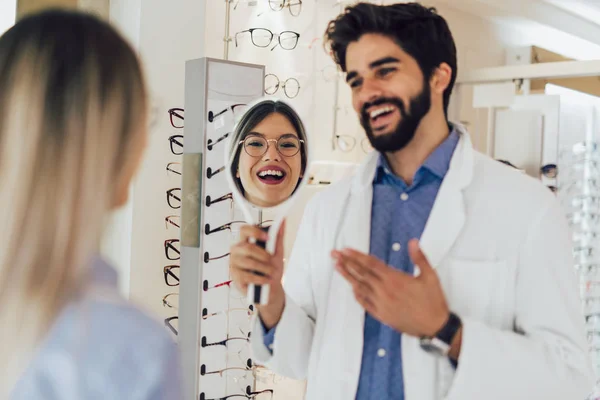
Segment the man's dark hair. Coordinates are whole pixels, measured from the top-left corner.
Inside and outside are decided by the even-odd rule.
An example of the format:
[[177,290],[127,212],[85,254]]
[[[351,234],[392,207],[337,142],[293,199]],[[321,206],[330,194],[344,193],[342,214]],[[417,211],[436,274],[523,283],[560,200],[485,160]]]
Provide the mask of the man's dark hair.
[[359,40],[363,34],[380,34],[390,38],[408,54],[414,58],[420,67],[427,82],[440,63],[446,63],[452,68],[452,74],[450,82],[444,93],[444,110],[446,114],[457,73],[457,60],[455,43],[447,23],[444,18],[438,15],[435,8],[428,8],[418,3],[403,3],[383,6],[366,3],[359,3],[354,5],[346,7],[344,12],[330,22],[325,33],[324,42],[331,51],[331,55],[342,71],[346,72],[346,52],[349,44]]

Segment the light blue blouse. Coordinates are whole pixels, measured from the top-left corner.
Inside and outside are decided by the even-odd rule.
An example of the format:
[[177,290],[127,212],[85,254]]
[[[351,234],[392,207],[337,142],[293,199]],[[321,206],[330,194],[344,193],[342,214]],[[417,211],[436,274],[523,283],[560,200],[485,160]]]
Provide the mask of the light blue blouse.
[[[13,390],[11,400],[176,400],[182,399],[181,390],[179,356],[177,346],[164,327],[157,321],[121,299],[115,301],[90,297],[74,301],[64,308],[27,369]],[[117,290],[117,272],[100,258],[95,258],[92,263],[94,283]]]

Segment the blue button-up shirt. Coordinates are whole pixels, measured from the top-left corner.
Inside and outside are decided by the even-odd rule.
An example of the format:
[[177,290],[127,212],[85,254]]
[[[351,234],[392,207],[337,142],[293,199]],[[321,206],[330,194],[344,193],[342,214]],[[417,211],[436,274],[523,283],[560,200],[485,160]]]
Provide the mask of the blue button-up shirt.
[[[450,161],[460,136],[455,130],[448,137],[426,160],[416,173],[410,186],[392,172],[385,158],[381,155],[373,182],[372,216],[370,240],[370,254],[399,270],[412,274],[414,266],[408,254],[408,242],[414,238],[420,239],[442,182],[449,167]],[[360,400],[404,400],[404,387],[401,352],[401,333],[388,326],[381,323],[366,312],[365,318],[363,355],[358,389],[356,398]]]
[[[382,260],[391,266],[408,273],[413,274],[413,265],[408,254],[407,246],[409,241],[414,238],[420,239],[442,182],[448,170],[451,159],[459,139],[458,131],[453,130],[446,140],[433,151],[416,173],[410,186],[393,173],[384,155],[380,156],[373,182],[373,191],[370,245],[370,254]],[[364,328],[364,343],[361,370],[356,400],[404,400],[404,388],[401,353],[401,333],[381,323],[366,312]],[[269,348],[273,344],[276,328],[264,333],[264,343]]]

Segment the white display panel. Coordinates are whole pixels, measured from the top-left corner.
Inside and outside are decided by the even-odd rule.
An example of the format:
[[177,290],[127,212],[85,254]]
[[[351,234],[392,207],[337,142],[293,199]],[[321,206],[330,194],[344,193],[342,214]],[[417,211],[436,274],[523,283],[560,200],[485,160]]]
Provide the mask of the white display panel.
[[232,243],[236,241],[243,218],[231,199],[214,202],[231,192],[226,179],[224,152],[238,115],[244,110],[244,105],[263,95],[264,66],[206,58],[189,61],[186,65],[186,115],[183,172],[182,215],[182,248],[181,267],[179,341],[183,356],[186,398],[214,399],[245,392],[247,385],[254,389],[254,377],[251,370],[246,370],[250,357],[249,337],[250,325],[249,305],[243,295],[237,291],[230,281],[228,252]]

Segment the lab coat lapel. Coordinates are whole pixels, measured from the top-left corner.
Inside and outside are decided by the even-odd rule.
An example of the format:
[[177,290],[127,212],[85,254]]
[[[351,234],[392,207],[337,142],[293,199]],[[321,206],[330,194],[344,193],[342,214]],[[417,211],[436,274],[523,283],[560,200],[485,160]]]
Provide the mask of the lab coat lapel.
[[[323,398],[344,400],[354,398],[358,384],[362,358],[363,336],[365,313],[363,307],[356,301],[351,285],[336,271],[332,272],[327,314],[327,327],[324,336],[329,343],[328,348],[336,350],[322,357],[320,361],[327,371],[333,371],[329,377],[334,376],[339,381],[335,382],[328,381],[325,387],[337,389]],[[370,231],[372,192],[372,179],[377,161],[376,154],[372,154],[367,159],[357,170],[357,173],[351,183],[344,210],[339,217],[339,230],[336,236],[334,245],[336,249],[342,249],[348,247],[368,254],[370,246]],[[343,388],[344,394],[340,395],[339,388]]]
[[461,127],[457,126],[460,138],[450,163],[449,169],[442,183],[420,240],[420,246],[432,266],[436,269],[455,242],[465,223],[466,213],[463,195],[463,191],[471,182],[473,174],[473,149],[468,134]]
[[[463,195],[463,189],[471,183],[473,172],[473,150],[468,134],[462,127],[456,126],[461,136],[452,158],[449,169],[438,193],[431,212],[420,240],[420,246],[432,266],[438,268],[458,237],[464,225],[466,218],[466,213]],[[450,381],[448,372],[451,368],[447,360],[441,360],[436,356],[428,353],[421,349],[418,338],[406,335],[402,335],[402,352],[406,400],[435,399],[443,398]]]

